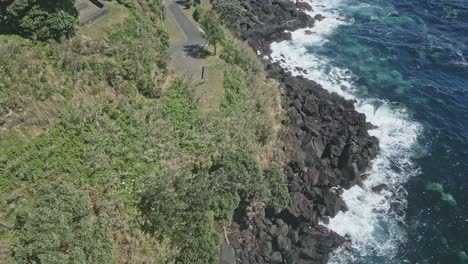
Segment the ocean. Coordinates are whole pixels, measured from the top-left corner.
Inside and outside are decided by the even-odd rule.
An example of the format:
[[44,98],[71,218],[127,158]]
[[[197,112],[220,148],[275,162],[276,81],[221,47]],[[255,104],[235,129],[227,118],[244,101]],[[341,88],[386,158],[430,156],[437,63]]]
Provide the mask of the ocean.
[[339,213],[327,226],[338,233],[351,239],[351,243],[340,248],[331,255],[330,263],[468,263],[468,0],[409,0],[405,1],[391,0],[305,0],[312,6],[311,17],[320,14],[326,17],[311,28],[292,32],[292,40],[272,44],[272,58],[295,75],[302,75],[319,83],[330,92],[335,92],[348,99],[356,100],[356,109],[367,116],[368,121],[378,127],[369,132],[380,140],[381,151],[369,169],[370,175],[362,188],[357,186],[345,191],[343,197],[348,206],[348,211]]

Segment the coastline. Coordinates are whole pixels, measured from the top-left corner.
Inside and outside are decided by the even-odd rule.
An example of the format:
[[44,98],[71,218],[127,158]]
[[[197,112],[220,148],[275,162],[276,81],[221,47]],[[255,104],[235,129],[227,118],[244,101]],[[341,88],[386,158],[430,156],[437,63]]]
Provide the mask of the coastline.
[[[371,160],[377,156],[379,145],[377,138],[369,135],[368,130],[374,126],[367,122],[365,115],[356,111],[353,101],[345,99],[337,94],[328,92],[315,82],[299,76],[295,77],[275,63],[269,60],[271,43],[291,39],[290,31],[313,26],[315,20],[297,8],[308,9],[304,3],[298,4],[288,1],[274,0],[268,3],[261,3],[251,0],[241,2],[247,13],[246,18],[241,24],[241,38],[253,48],[262,59],[269,76],[280,83],[284,91],[282,105],[289,119],[282,134],[287,160],[285,168],[290,196],[290,202],[288,208],[278,214],[268,211],[257,205],[246,206],[230,229],[229,240],[237,258],[242,263],[327,263],[329,253],[348,240],[318,223],[321,221],[326,223],[328,218],[346,210],[346,205],[341,197],[342,191],[360,183],[369,175],[364,173],[369,167]],[[305,69],[295,69],[301,72]]]

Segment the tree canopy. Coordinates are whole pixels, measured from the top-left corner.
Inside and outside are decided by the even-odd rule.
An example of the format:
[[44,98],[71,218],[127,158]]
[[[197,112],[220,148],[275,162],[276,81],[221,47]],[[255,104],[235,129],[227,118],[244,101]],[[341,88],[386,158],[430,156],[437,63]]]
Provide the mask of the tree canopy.
[[213,11],[209,11],[203,17],[201,21],[201,27],[205,34],[205,37],[210,45],[213,45],[214,49],[214,53],[216,56],[217,50],[217,45],[221,43],[224,39],[224,33],[220,23],[216,15]]
[[34,40],[38,40],[42,41],[50,39],[60,40],[63,37],[69,37],[74,34],[76,25],[78,20],[78,13],[75,7],[75,0],[62,0],[58,1],[54,0],[2,0],[0,3],[0,33],[5,34],[17,34]]
[[105,215],[97,215],[93,213],[90,196],[86,193],[69,187],[59,186],[44,186],[38,191],[37,200],[31,211],[18,213],[15,227],[17,234],[18,240],[14,250],[14,256],[17,263],[46,263],[50,264],[69,263],[112,263],[113,240],[109,232],[110,222]]

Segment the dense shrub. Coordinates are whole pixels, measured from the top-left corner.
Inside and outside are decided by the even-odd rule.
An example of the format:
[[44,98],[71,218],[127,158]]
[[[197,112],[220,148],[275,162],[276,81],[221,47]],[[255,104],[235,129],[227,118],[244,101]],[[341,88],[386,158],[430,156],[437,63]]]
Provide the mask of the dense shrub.
[[240,28],[239,26],[243,13],[239,0],[217,0],[213,2],[213,7],[219,15],[221,22],[227,27],[237,33]]
[[133,1],[131,0],[117,0],[118,3],[130,8],[131,7],[133,7]]
[[220,239],[217,233],[214,229],[214,221],[212,213],[208,212],[206,215],[196,220],[200,223],[194,227],[194,231],[192,234],[193,236],[188,238],[184,247],[177,259],[177,263],[192,264],[209,264],[211,263],[215,264],[219,263],[219,249]]
[[242,68],[244,72],[254,75],[262,70],[263,67],[253,52],[245,43],[240,43],[239,41],[235,41],[232,37],[227,39],[227,40],[223,42],[223,50],[220,57],[228,63],[232,65],[236,65]]
[[63,0],[59,1],[49,0],[9,0],[0,2],[0,33],[10,33],[17,34],[35,40],[44,40],[51,39],[60,40],[61,37],[69,37],[74,34],[78,16],[78,12],[75,8],[75,0]]
[[14,247],[14,257],[18,263],[46,263],[50,264],[75,263],[113,263],[112,255],[113,241],[109,231],[110,223],[107,215],[97,215],[93,212],[90,198],[88,194],[66,186],[45,186],[38,190],[36,203],[32,209],[18,213],[15,227],[18,240]]
[[201,113],[198,108],[187,83],[178,80],[169,88],[163,100],[163,110],[166,115],[175,128],[181,131],[191,129],[198,125],[201,120]]
[[14,109],[22,106],[26,101],[37,100],[44,100],[50,97],[53,92],[55,92],[65,86],[63,82],[51,79],[52,75],[50,68],[47,68],[47,64],[43,62],[41,54],[36,51],[43,47],[38,45],[34,51],[33,46],[29,41],[17,36],[0,36],[0,113],[6,109]]
[[225,93],[225,100],[223,106],[229,110],[232,110],[232,108],[236,108],[239,104],[242,98],[242,93],[245,88],[244,80],[245,76],[242,70],[239,67],[235,66],[230,69],[225,71],[224,77],[223,86]]
[[289,203],[289,195],[286,176],[281,167],[275,166],[268,170],[265,177],[269,184],[270,198],[269,202],[268,202],[267,206],[273,209],[277,212],[281,211],[287,207]]
[[116,88],[120,87],[125,80],[132,81],[140,93],[148,97],[156,97],[159,93],[161,84],[158,78],[162,78],[162,74],[167,70],[167,56],[166,52],[169,46],[168,37],[167,33],[154,24],[149,18],[135,12],[124,24],[110,34],[110,46],[105,52],[111,60],[105,61],[106,77],[109,83]]
[[206,11],[204,9],[201,5],[197,5],[193,13],[193,17],[195,21],[200,22],[203,18],[205,14]]

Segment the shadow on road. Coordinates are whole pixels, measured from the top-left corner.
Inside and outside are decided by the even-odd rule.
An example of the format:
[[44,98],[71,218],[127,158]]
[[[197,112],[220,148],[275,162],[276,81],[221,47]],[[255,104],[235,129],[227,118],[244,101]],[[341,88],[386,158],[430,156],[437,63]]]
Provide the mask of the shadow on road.
[[201,45],[195,44],[191,45],[184,45],[183,50],[186,54],[194,58],[200,59],[204,59],[208,56],[210,55],[208,51],[204,49],[205,48]]
[[188,0],[180,0],[176,1],[177,4],[181,6],[185,7]]

